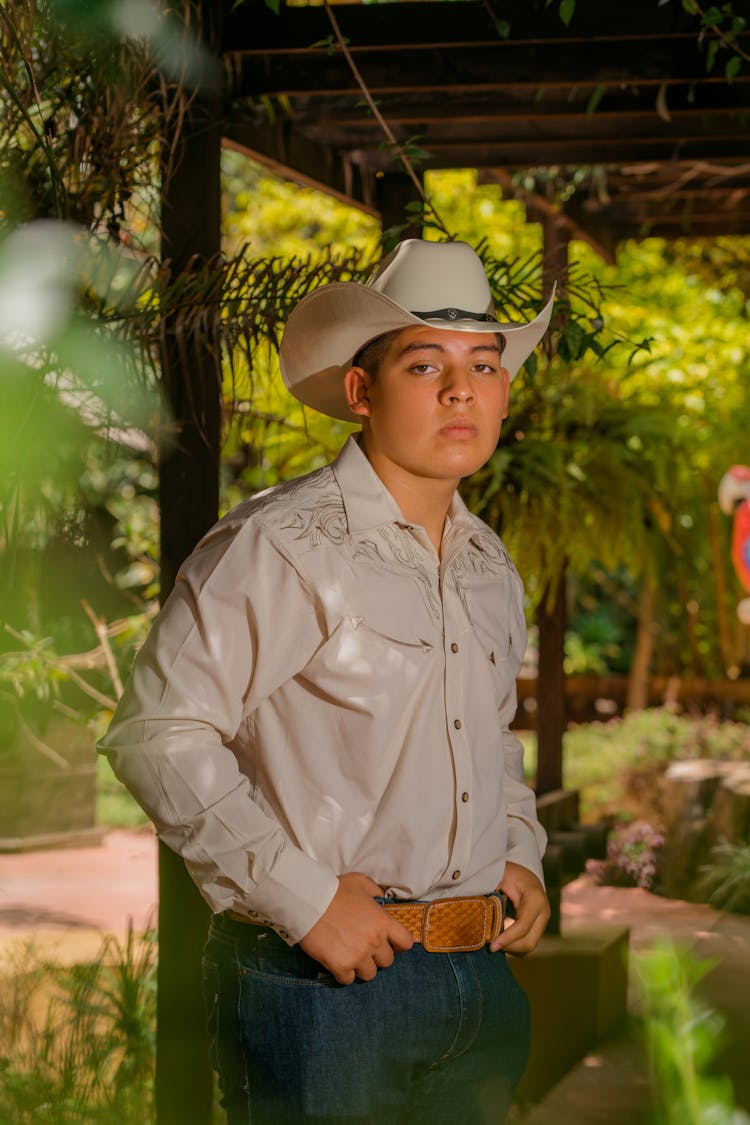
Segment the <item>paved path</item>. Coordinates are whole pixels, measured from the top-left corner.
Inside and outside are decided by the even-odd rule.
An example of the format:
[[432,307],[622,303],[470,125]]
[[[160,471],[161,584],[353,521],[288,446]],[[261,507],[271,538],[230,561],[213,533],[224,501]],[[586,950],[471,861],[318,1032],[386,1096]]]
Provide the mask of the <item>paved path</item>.
[[[31,938],[59,960],[68,963],[96,954],[104,933],[124,934],[130,918],[137,931],[153,923],[157,898],[156,841],[149,829],[137,831],[114,830],[106,834],[100,846],[0,856],[0,971],[9,958],[13,947]],[[585,876],[565,888],[562,929],[584,918],[631,927],[631,950],[643,949],[665,932],[703,958],[716,959],[716,966],[702,982],[701,992],[706,1001],[724,1016],[727,1026],[727,1044],[721,1064],[732,1077],[738,1102],[750,1111],[750,918],[727,915],[705,906],[660,898],[641,890],[595,887]],[[643,1125],[648,1119],[649,1098],[645,1063],[634,1036],[626,1031],[600,1046],[562,1079],[545,1098],[524,1117],[524,1125]],[[637,1018],[639,1006],[636,988],[631,989],[630,1010]]]
[[11,947],[31,938],[51,955],[68,964],[94,954],[100,947],[105,933],[125,934],[130,919],[137,932],[155,923],[157,895],[156,839],[149,828],[137,831],[114,830],[106,834],[99,846],[43,850],[14,854],[0,854],[0,963]]

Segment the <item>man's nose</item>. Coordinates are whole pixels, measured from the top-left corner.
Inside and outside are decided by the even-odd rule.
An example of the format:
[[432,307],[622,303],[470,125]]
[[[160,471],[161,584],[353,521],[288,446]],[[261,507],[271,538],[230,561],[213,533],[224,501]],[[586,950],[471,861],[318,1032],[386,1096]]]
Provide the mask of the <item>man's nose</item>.
[[473,381],[468,372],[452,370],[446,373],[441,397],[448,402],[472,402],[475,396]]

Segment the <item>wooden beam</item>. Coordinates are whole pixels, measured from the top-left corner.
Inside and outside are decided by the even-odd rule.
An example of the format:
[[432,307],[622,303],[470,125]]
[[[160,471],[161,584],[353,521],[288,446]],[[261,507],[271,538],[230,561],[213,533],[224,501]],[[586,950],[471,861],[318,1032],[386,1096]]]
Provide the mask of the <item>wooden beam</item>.
[[377,216],[378,212],[374,200],[374,174],[360,168],[330,145],[311,140],[286,123],[271,122],[249,123],[231,119],[223,125],[225,146],[244,153],[259,162],[284,179],[320,190],[348,205],[353,205],[370,214]]
[[[445,45],[500,43],[551,43],[566,53],[578,42],[594,43],[636,40],[643,45],[663,38],[696,40],[700,28],[699,21],[682,10],[681,4],[658,5],[652,0],[633,0],[603,9],[600,0],[577,0],[574,17],[568,28],[561,22],[556,6],[527,0],[503,0],[501,16],[509,25],[509,38],[501,39],[495,27],[493,10],[480,2],[427,2],[423,0],[379,7],[357,4],[337,6],[337,17],[352,46],[369,46],[386,43],[398,43],[418,48],[435,42]],[[248,0],[235,6],[226,21],[222,48],[227,51],[308,49],[313,43],[326,40],[332,30],[323,6],[291,7],[283,3],[277,15],[260,0]]]
[[[665,140],[653,137],[630,138],[621,141],[616,138],[592,140],[584,139],[562,141],[547,139],[543,143],[532,140],[448,145],[432,142],[422,168],[533,167],[565,166],[576,167],[646,161],[667,163],[674,160],[693,162],[720,160],[750,160],[750,135],[742,137],[736,136]],[[388,170],[389,156],[379,149],[361,147],[350,152],[351,159],[362,167],[375,171]]]
[[[366,58],[352,50],[370,92],[377,97],[451,90],[454,95],[474,93],[511,95],[525,93],[532,101],[539,91],[573,91],[590,94],[602,87],[616,86],[637,90],[649,85],[655,94],[663,84],[727,84],[723,75],[706,75],[705,61],[694,44],[665,45],[664,57],[644,58],[642,47],[635,45],[629,53],[619,44],[595,54],[590,48],[573,58],[562,60],[557,45],[543,48],[500,43],[469,50],[426,46],[420,51],[399,50],[395,44],[368,52]],[[312,50],[296,55],[274,57],[263,51],[230,54],[231,67],[237,77],[238,96],[274,96],[328,98],[346,94],[357,100],[361,91],[344,58]],[[733,80],[739,88],[750,84],[750,73],[740,74]],[[393,57],[400,56],[397,69]]]

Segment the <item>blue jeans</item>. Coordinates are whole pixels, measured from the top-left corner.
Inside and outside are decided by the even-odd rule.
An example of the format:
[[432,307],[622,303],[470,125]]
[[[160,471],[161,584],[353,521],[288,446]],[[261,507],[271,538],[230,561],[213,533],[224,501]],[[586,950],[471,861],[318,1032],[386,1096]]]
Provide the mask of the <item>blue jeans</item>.
[[420,944],[397,956],[392,966],[378,972],[374,980],[343,986],[298,947],[291,948],[271,930],[247,925],[220,915],[213,918],[204,956],[204,983],[214,1066],[218,1072],[229,1125],[295,1125],[304,1121],[325,1125],[490,1125],[504,1121],[529,1053],[528,1000],[508,968],[503,953],[490,954],[487,947],[473,953],[427,953]]

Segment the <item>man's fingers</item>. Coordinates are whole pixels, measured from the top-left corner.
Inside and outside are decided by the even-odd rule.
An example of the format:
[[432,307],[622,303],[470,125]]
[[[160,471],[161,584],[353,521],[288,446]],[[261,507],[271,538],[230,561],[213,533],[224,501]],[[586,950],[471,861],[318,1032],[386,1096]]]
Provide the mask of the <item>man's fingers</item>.
[[386,944],[374,954],[373,958],[374,962],[378,969],[382,969],[387,968],[392,965],[395,957],[395,953],[393,948],[390,944]]
[[523,903],[519,909],[516,919],[506,926],[502,934],[491,943],[492,952],[500,950],[520,956],[533,950],[543,934],[551,913],[545,896],[541,902]]
[[414,940],[409,930],[401,923],[393,919],[393,923],[388,935],[388,939],[392,947],[398,952],[405,952],[412,948]]

